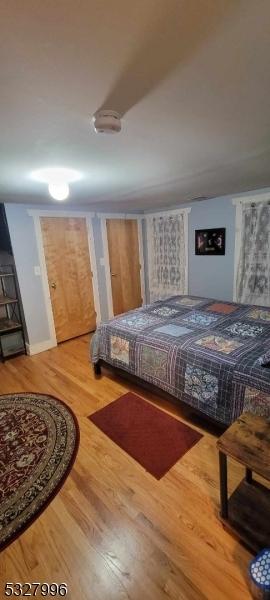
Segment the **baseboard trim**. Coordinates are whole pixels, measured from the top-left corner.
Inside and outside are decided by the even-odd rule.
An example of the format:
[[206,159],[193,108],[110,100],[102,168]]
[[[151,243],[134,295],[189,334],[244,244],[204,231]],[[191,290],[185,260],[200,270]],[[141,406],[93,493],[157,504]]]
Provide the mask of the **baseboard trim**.
[[45,351],[50,349],[54,347],[56,347],[57,343],[52,342],[52,340],[46,340],[44,341],[39,343],[33,344],[26,343],[26,350],[28,355],[34,355]]

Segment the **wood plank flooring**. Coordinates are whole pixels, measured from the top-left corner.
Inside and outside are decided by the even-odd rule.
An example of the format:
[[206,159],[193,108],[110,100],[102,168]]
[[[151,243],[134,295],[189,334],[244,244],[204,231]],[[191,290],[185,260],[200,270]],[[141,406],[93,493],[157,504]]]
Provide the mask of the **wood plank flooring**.
[[[0,554],[0,587],[7,581],[30,581],[67,582],[70,600],[200,600],[238,600],[251,599],[245,577],[251,556],[233,537],[224,530],[217,517],[219,508],[218,463],[215,434],[194,416],[190,417],[179,408],[109,373],[96,380],[88,360],[89,337],[84,336],[32,357],[19,357],[0,365],[0,393],[27,391],[48,393],[63,399],[77,414],[81,431],[81,443],[76,463],[63,488],[39,519],[17,540]],[[96,428],[86,417],[113,400],[130,389],[204,433],[203,439],[179,461],[163,479],[157,481]],[[236,487],[243,475],[243,470],[238,464],[229,461],[230,491]],[[0,598],[5,597],[1,588]]]

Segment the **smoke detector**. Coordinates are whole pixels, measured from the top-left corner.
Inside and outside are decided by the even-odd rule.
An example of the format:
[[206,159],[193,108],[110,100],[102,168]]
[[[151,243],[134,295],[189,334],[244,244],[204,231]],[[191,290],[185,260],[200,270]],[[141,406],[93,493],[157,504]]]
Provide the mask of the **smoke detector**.
[[94,128],[96,133],[109,134],[113,134],[117,133],[121,131],[121,119],[119,113],[115,111],[109,110],[101,110],[94,114],[93,118]]

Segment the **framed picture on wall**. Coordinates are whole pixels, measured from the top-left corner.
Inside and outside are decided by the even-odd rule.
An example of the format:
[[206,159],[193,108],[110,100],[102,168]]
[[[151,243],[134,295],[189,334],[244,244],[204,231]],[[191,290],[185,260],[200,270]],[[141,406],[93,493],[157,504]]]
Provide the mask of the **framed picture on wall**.
[[218,228],[216,229],[209,229],[195,230],[195,255],[225,255],[225,228]]

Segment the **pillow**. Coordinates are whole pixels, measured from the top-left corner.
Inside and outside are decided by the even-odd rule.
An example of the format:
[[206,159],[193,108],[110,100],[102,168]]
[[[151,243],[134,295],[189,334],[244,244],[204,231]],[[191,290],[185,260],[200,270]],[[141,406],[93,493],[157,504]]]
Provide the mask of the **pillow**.
[[270,367],[270,351],[269,349],[266,353],[259,358],[259,362],[261,366],[266,367]]

